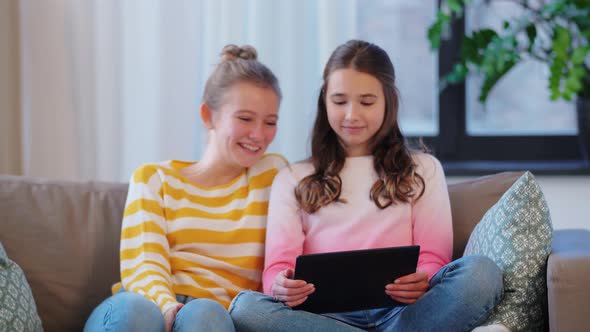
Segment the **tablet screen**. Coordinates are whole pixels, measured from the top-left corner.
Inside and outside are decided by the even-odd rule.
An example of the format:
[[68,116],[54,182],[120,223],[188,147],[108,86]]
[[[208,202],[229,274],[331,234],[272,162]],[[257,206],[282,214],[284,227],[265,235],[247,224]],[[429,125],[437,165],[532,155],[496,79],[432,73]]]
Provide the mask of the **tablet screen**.
[[304,303],[293,308],[316,313],[332,313],[361,310],[384,307],[392,307],[400,304],[385,294],[385,286],[400,277],[416,272],[420,246],[404,246],[402,247],[395,247],[314,254],[297,256],[294,279],[300,279],[315,285],[315,290]]

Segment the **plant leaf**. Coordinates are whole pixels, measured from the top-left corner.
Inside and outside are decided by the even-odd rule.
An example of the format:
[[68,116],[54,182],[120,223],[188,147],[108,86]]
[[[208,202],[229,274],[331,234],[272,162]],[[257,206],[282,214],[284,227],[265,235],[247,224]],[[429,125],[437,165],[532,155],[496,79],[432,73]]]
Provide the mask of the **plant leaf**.
[[438,22],[435,23],[429,27],[427,34],[428,40],[429,38],[431,50],[434,50],[439,48],[440,46],[442,30],[442,23]]
[[544,6],[542,7],[541,12],[542,15],[550,18],[558,15],[564,12],[567,8],[567,5],[566,7],[568,1],[564,0],[557,0],[559,1],[554,1],[550,2]]
[[555,25],[555,32],[553,38],[552,50],[555,52],[556,56],[562,59],[567,59],[567,52],[571,42],[571,35],[569,30],[564,27],[560,25]]
[[590,51],[590,45],[586,45],[584,46],[580,46],[574,49],[571,59],[572,64],[576,65],[584,63],[585,60],[587,55]]
[[567,64],[561,59],[556,57],[551,64],[550,68],[549,87],[551,94],[551,100],[556,100],[561,94],[560,84],[561,82],[562,74]]
[[489,29],[480,29],[482,30],[474,31],[472,34],[478,48],[486,48],[491,41],[498,35],[495,30]]
[[467,62],[472,63],[478,66],[482,64],[483,59],[483,55],[490,44],[497,36],[496,32],[490,29],[483,29],[472,31],[472,37],[464,36],[461,48],[460,57],[461,55],[461,61],[467,63]]
[[[590,6],[589,8],[583,9],[579,9],[574,13],[576,14],[572,15],[570,19],[577,25],[582,35],[584,35],[584,31],[586,31],[590,29]],[[588,37],[585,38],[588,39]]]
[[444,2],[444,3],[451,12],[456,13],[460,15],[463,13],[463,8],[460,0],[448,0]]
[[442,34],[443,29],[450,24],[451,17],[445,14],[441,10],[437,14],[437,18],[435,22],[428,28],[427,36],[430,42],[431,50],[439,49],[440,46]]
[[466,65],[465,64],[460,62],[454,65],[453,68],[452,72],[446,75],[445,78],[448,82],[453,84],[458,83],[464,80],[468,73],[468,69]]
[[590,8],[590,0],[573,0],[573,3],[579,8]]
[[489,94],[491,90],[500,79],[516,65],[516,61],[509,61],[504,64],[502,71],[495,72],[494,75],[485,76],[480,92],[479,101],[485,103]]
[[570,73],[565,82],[565,86],[567,90],[571,91],[573,93],[577,93],[582,88],[582,84],[581,79]]
[[576,65],[570,70],[570,74],[573,75],[577,76],[575,77],[582,79],[586,74],[586,70],[585,72],[584,67],[581,63],[580,65]]

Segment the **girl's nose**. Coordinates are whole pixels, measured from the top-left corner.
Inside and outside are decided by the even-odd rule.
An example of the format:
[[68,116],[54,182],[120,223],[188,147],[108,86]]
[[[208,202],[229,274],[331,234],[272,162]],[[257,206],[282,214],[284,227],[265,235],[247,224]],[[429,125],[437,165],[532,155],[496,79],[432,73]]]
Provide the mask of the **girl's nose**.
[[350,121],[351,121],[355,119],[357,114],[357,107],[354,103],[350,103],[346,109],[345,112],[345,120]]
[[262,140],[264,136],[264,124],[262,123],[257,123],[252,129],[249,134],[249,138],[250,138],[256,141]]

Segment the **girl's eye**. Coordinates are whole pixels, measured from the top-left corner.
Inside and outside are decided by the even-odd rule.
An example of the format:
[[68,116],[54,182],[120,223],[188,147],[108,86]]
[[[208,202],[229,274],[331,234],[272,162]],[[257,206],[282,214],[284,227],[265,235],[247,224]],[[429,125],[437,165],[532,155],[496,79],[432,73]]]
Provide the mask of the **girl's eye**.
[[251,118],[243,117],[238,117],[238,119],[245,122],[249,122],[253,120]]
[[373,102],[361,102],[361,105],[366,106],[370,106],[374,104]]
[[342,105],[346,104],[346,101],[333,101],[334,104],[338,105]]

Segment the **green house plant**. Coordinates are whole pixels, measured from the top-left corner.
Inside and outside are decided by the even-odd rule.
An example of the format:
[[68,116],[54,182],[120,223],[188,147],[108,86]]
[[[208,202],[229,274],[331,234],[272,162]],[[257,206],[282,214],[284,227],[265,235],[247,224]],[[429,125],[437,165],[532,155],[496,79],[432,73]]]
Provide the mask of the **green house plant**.
[[[451,72],[442,78],[441,87],[463,81],[469,73],[481,75],[483,80],[480,90],[479,100],[484,104],[493,87],[500,83],[503,76],[524,60],[533,59],[546,64],[549,70],[548,85],[552,100],[563,99],[569,101],[576,99],[579,135],[582,154],[585,160],[589,160],[590,152],[590,0],[503,0],[518,4],[522,9],[522,14],[503,20],[502,28],[497,30],[486,28],[473,31],[463,37],[460,55]],[[466,6],[473,0],[441,0],[441,5],[435,21],[428,29],[428,38],[433,49],[439,48],[443,34],[452,22],[464,16]],[[489,5],[493,0],[480,0]]]

